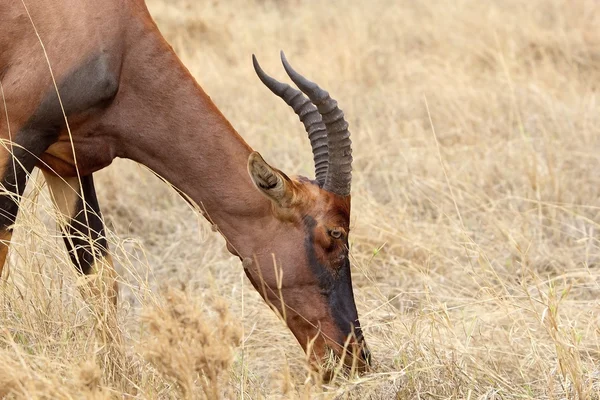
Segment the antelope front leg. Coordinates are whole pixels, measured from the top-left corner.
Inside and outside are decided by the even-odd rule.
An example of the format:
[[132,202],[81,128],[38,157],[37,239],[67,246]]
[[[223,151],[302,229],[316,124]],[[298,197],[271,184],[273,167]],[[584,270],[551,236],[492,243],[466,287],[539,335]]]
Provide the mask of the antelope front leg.
[[100,300],[107,297],[113,305],[117,305],[118,290],[116,275],[108,249],[107,242],[104,232],[104,226],[94,186],[92,175],[81,177],[81,185],[77,178],[63,178],[44,171],[45,177],[49,187],[52,198],[59,212],[59,221],[65,243],[74,266],[84,275],[87,281],[85,285],[84,296],[92,296],[92,300]]
[[27,182],[27,178],[30,174],[38,161],[38,157],[47,149],[51,142],[49,138],[31,129],[26,129],[18,134],[15,141],[2,140],[0,147],[0,275],[2,274],[8,253],[12,234],[12,227],[15,223],[19,208],[19,203]]

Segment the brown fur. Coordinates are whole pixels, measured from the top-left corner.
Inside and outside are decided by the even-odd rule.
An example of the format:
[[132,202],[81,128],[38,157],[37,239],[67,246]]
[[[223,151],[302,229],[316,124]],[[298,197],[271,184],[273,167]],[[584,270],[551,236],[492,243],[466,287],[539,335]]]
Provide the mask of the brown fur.
[[[328,232],[333,228],[340,228],[347,234],[349,230],[350,197],[341,198],[322,189],[305,178],[292,180],[293,205],[276,207],[254,187],[245,166],[252,151],[195,81],[160,34],[142,0],[63,0],[25,1],[46,49],[57,83],[69,79],[69,74],[86,60],[99,54],[107,59],[108,70],[119,82],[118,92],[109,104],[72,113],[69,118],[77,164],[82,177],[109,165],[115,157],[126,157],[145,165],[156,172],[196,202],[227,240],[229,249],[241,258],[254,260],[246,270],[249,278],[266,300],[286,316],[286,322],[305,350],[309,341],[316,338],[313,349],[315,358],[324,357],[328,346],[339,354],[347,333],[337,323],[329,305],[308,262],[306,247],[307,234],[314,234],[314,243],[309,243],[320,263],[334,271],[346,251],[343,240],[333,240]],[[0,4],[0,73],[13,133],[23,127],[40,103],[54,88],[46,59],[22,3],[16,1]],[[39,167],[69,178],[76,175],[71,138],[63,126],[56,141],[40,157]],[[307,233],[303,221],[308,215],[317,222],[313,232]],[[0,137],[6,139],[9,134],[0,116]],[[353,346],[363,347],[362,338]],[[281,294],[286,304],[285,310],[281,305]]]

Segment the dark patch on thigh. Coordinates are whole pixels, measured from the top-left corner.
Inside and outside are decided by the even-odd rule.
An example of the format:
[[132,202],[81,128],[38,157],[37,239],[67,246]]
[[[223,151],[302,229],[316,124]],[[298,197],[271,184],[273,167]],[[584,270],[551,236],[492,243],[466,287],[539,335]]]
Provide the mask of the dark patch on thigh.
[[79,271],[85,274],[89,274],[93,265],[95,260],[102,258],[107,252],[107,242],[104,232],[104,227],[95,190],[92,176],[90,175],[82,178],[82,184],[84,196],[87,203],[87,210],[84,211],[83,200],[79,199],[73,216],[68,227],[64,241],[69,253],[71,259],[73,263]]

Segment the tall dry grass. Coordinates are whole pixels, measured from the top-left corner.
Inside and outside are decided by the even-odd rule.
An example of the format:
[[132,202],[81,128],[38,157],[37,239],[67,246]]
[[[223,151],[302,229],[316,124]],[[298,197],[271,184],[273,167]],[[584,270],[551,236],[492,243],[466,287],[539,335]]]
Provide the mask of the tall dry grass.
[[147,171],[123,160],[97,175],[97,186],[123,288],[118,319],[123,346],[111,346],[99,340],[110,326],[80,297],[78,281],[55,229],[45,188],[31,188],[17,224],[8,282],[0,287],[0,393],[11,398],[135,398],[357,398],[577,399],[600,398],[600,119],[600,6],[595,0],[500,0],[328,2],[256,0],[211,2],[149,0],[149,5],[162,30],[193,74],[247,141],[271,162],[288,173],[312,174],[310,147],[297,118],[254,77],[249,54],[256,53],[265,69],[280,78],[285,77],[277,58],[282,48],[299,71],[316,80],[339,100],[351,124],[354,154],[352,237],[353,277],[359,313],[376,364],[372,373],[319,386],[307,370],[301,350],[292,337],[245,280],[238,261],[229,256],[222,241],[177,195]]

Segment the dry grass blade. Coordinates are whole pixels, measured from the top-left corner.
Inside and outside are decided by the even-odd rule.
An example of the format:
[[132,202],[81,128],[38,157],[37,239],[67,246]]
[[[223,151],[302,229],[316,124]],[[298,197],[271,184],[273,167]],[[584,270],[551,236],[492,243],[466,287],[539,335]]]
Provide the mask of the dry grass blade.
[[213,299],[208,302],[196,303],[190,295],[170,289],[165,296],[165,304],[145,313],[142,319],[147,325],[148,335],[143,345],[145,358],[159,371],[174,383],[183,398],[188,399],[198,398],[201,394],[210,399],[222,398],[222,382],[233,360],[234,350],[240,342],[240,328],[228,315],[227,308],[222,299]]
[[[110,247],[121,278],[121,304],[115,318],[118,333],[99,307],[87,303],[78,289],[78,280],[59,236],[49,196],[35,176],[22,202],[9,261],[11,276],[0,287],[0,397],[13,398],[223,398],[416,399],[600,399],[600,120],[598,89],[600,78],[600,8],[595,0],[474,0],[414,2],[409,0],[335,1],[326,2],[261,0],[211,2],[147,0],[160,28],[193,74],[244,138],[280,169],[312,177],[313,167],[309,142],[293,114],[265,90],[254,75],[249,55],[256,52],[266,70],[277,71],[279,49],[302,63],[303,71],[338,99],[350,124],[354,152],[351,250],[356,301],[366,337],[373,354],[376,370],[364,376],[339,377],[325,387],[311,377],[297,342],[247,281],[238,260],[226,253],[223,240],[180,197],[149,172],[129,162],[118,160],[95,178],[108,229]],[[104,338],[118,334],[122,341],[112,348]],[[236,347],[241,329],[243,346]]]

